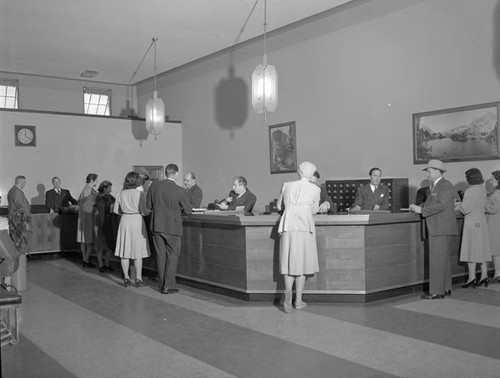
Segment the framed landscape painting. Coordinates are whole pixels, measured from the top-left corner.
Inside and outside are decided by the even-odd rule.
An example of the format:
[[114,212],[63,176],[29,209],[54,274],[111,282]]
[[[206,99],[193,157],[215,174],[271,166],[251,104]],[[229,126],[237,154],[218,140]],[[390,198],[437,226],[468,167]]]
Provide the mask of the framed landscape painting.
[[270,174],[297,172],[296,134],[296,128],[295,121],[291,122],[283,123],[269,126],[269,138],[270,160]]
[[500,159],[498,127],[498,119],[500,102],[489,103],[413,114],[413,130],[414,164],[423,164],[432,159],[438,159],[447,162]]

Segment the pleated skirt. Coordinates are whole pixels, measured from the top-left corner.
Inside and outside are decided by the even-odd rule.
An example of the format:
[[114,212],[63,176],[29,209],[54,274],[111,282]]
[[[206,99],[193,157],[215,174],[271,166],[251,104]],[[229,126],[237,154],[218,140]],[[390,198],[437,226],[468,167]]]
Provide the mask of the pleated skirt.
[[292,275],[311,275],[319,271],[318,256],[317,252],[316,237],[315,233],[294,231],[286,231],[281,234],[280,241],[280,258],[279,262],[281,274]]
[[115,252],[115,256],[123,258],[134,259],[149,257],[150,255],[150,251],[148,241],[147,230],[142,215],[138,214],[122,214],[118,230]]

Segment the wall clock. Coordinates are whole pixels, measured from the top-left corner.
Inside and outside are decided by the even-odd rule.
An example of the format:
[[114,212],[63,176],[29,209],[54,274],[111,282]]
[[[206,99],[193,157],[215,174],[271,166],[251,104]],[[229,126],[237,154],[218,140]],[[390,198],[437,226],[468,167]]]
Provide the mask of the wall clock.
[[34,126],[19,125],[15,125],[14,132],[15,142],[15,146],[36,146],[36,127]]

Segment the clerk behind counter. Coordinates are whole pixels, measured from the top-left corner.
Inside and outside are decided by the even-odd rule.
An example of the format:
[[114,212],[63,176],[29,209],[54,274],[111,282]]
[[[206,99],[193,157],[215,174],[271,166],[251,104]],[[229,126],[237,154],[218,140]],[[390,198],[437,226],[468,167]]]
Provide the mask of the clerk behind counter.
[[[242,176],[236,176],[233,181],[233,189],[225,199],[214,204],[218,208],[222,210],[242,210],[247,213],[253,212],[252,211],[257,199],[256,196],[247,189],[247,180]],[[212,207],[210,203],[209,208]]]
[[382,172],[380,168],[375,167],[369,170],[370,181],[369,185],[365,185],[358,187],[355,200],[350,210],[389,210],[389,191],[387,186],[381,184],[381,180]]

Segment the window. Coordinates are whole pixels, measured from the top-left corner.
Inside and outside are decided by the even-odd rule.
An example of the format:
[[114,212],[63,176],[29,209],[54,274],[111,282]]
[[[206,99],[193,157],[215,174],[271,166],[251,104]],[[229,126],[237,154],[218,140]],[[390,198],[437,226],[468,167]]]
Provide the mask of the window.
[[111,116],[111,90],[107,89],[103,89],[89,88],[84,87],[84,114],[98,115],[102,115]]
[[0,79],[0,108],[17,109],[19,108],[18,103],[18,91],[19,85],[18,80]]

